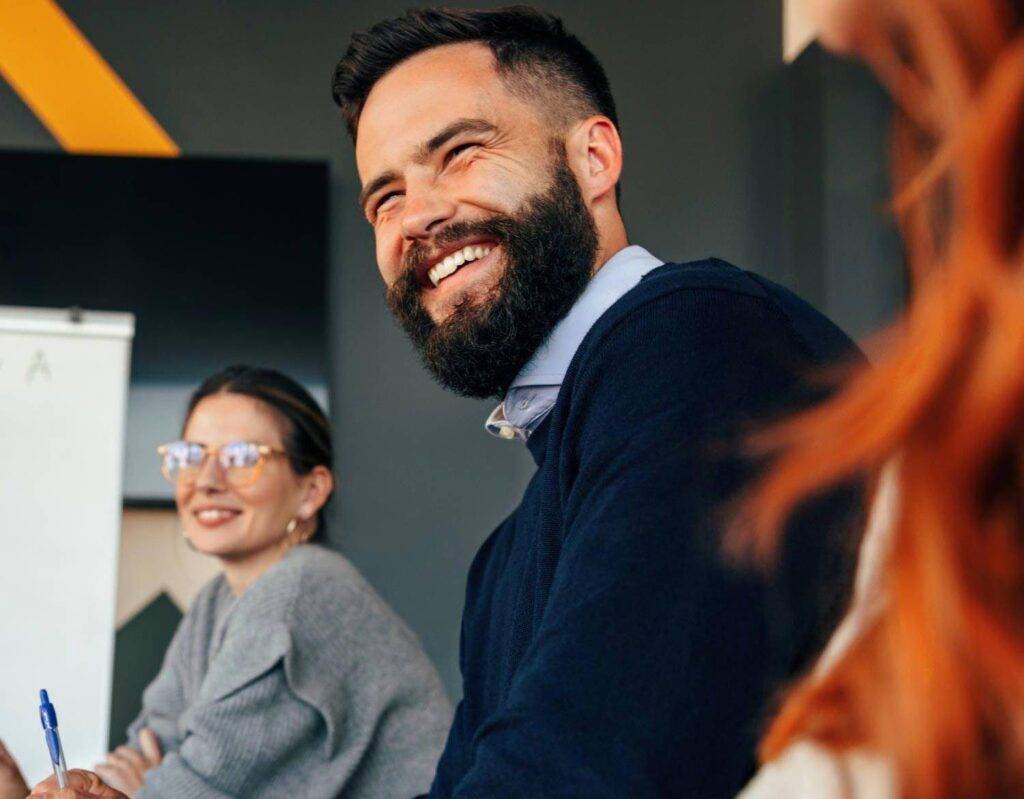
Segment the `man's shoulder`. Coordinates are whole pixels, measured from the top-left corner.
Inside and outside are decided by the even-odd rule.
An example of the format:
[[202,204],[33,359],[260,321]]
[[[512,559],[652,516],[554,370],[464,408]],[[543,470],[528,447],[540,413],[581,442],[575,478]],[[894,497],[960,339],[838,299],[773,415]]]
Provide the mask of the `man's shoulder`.
[[633,328],[644,326],[646,340],[659,349],[668,341],[679,343],[685,348],[687,336],[700,333],[703,347],[714,331],[702,327],[708,324],[725,325],[752,339],[768,334],[801,351],[805,359],[812,364],[824,365],[835,361],[859,356],[856,346],[843,331],[822,313],[791,291],[757,274],[743,270],[723,260],[713,258],[683,263],[667,263],[651,271],[633,288],[612,305],[591,329],[577,352],[577,360],[585,360],[599,351],[601,344],[617,334],[628,336]]
[[709,258],[698,261],[679,263],[669,262],[648,272],[639,283],[615,302],[594,324],[580,348],[584,350],[617,329],[641,323],[648,325],[678,327],[684,304],[696,301],[715,304],[720,310],[749,304],[751,300],[767,304],[769,297],[765,287],[746,272],[722,260]]
[[667,262],[647,273],[634,290],[638,298],[647,293],[654,295],[666,292],[705,289],[765,298],[767,296],[766,287],[762,280],[753,274],[717,257],[710,257],[700,260],[685,262]]

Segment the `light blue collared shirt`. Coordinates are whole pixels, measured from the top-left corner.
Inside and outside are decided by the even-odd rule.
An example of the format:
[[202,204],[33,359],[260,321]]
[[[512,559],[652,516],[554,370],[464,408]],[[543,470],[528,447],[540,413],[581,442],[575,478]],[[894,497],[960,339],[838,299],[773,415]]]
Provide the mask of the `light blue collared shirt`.
[[488,432],[501,438],[526,440],[552,409],[570,363],[582,341],[595,323],[615,302],[636,286],[647,273],[664,264],[642,247],[633,245],[618,251],[597,271],[568,313],[556,326],[513,381],[503,401],[490,415],[485,425]]

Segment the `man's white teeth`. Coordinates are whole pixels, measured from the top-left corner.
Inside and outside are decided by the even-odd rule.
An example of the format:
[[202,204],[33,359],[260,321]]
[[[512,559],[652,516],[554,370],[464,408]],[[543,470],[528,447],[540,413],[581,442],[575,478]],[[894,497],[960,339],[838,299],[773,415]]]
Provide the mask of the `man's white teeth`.
[[449,276],[466,263],[482,258],[491,251],[491,246],[476,246],[470,245],[446,257],[429,270],[428,276],[435,287],[445,278]]

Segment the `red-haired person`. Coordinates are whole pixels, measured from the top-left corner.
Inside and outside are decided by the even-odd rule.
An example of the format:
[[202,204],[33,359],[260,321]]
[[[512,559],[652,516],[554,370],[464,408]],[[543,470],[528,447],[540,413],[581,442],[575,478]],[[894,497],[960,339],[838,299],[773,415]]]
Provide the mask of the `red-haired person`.
[[824,43],[865,60],[892,94],[897,108],[893,138],[895,208],[904,237],[913,283],[912,299],[877,368],[854,377],[832,401],[770,435],[781,459],[749,507],[758,552],[771,555],[780,521],[799,500],[851,474],[872,474],[878,489],[852,609],[816,668],[788,694],[761,744],[764,767],[742,799],[883,799],[964,799],[1024,796],[1024,261],[1021,244],[1024,231],[1024,3],[1007,0],[819,0]]

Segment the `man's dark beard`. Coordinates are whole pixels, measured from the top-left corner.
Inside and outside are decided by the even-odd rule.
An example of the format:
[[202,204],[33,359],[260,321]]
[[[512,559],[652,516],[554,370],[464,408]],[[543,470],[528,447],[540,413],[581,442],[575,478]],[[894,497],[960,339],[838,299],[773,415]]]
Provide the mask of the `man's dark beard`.
[[[496,215],[480,222],[455,222],[435,237],[432,248],[416,241],[406,255],[406,270],[387,292],[388,305],[420,352],[425,365],[442,385],[460,394],[473,397],[502,397],[520,370],[581,295],[593,272],[598,243],[595,224],[560,147],[552,171],[552,185],[547,191],[528,200],[514,216]],[[500,244],[506,267],[493,293],[484,301],[462,298],[443,322],[437,325],[425,310],[416,271],[432,251],[470,236],[487,236]]]

